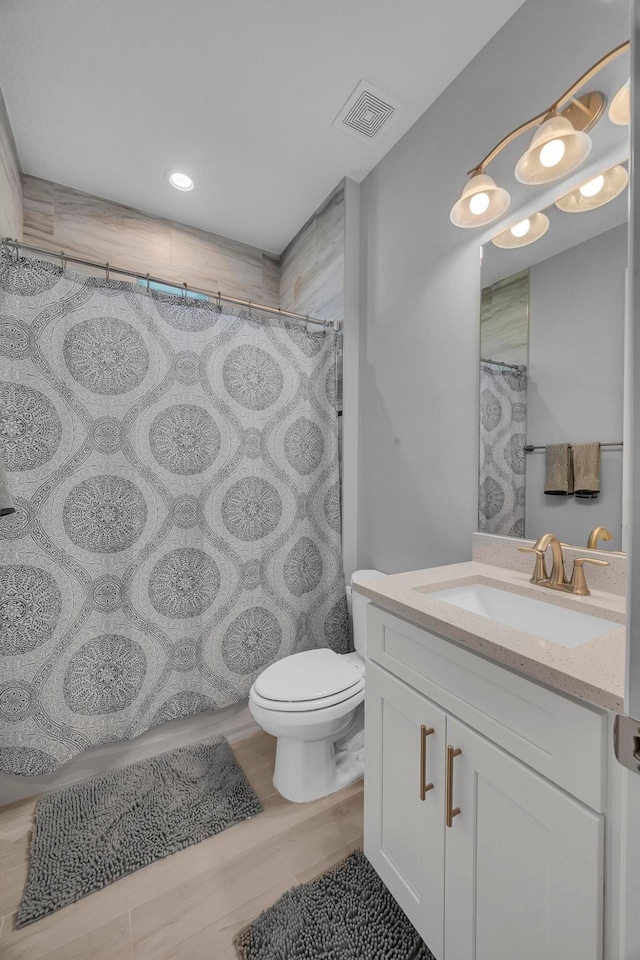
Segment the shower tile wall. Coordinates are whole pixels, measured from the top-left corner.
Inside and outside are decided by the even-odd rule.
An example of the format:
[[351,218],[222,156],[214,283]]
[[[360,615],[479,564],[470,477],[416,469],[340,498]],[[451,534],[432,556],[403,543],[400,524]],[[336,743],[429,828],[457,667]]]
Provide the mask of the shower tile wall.
[[191,285],[269,304],[279,304],[279,257],[253,247],[66,187],[30,176],[24,176],[24,239],[26,243],[91,259],[108,262],[139,272],[146,272],[181,285],[186,279]]
[[529,275],[527,269],[497,282],[482,290],[481,305],[481,356],[486,359],[498,360],[508,364],[527,365],[528,360],[529,312]]
[[325,319],[342,321],[344,313],[344,260],[345,196],[344,185],[341,184],[307,222],[282,253],[280,260],[280,304],[282,308]]

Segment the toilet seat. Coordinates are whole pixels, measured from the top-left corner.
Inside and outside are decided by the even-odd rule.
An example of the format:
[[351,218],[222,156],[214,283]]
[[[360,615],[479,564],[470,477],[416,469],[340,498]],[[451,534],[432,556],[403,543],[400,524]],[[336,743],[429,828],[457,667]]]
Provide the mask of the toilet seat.
[[322,710],[345,703],[362,694],[364,687],[364,663],[358,655],[340,655],[331,650],[322,648],[291,655],[271,665],[259,676],[251,688],[250,697],[252,702],[266,710],[288,713],[303,713]]
[[315,709],[320,708],[320,701],[324,701],[326,705],[346,699],[355,691],[355,687],[363,682],[364,666],[358,659],[356,664],[351,657],[338,655],[332,650],[321,648],[290,655],[276,662],[261,673],[253,685],[256,694],[261,700],[296,704],[290,709],[306,709],[301,705],[312,701],[317,702]]
[[305,713],[323,710],[344,703],[346,704],[362,695],[365,683],[363,674],[359,682],[345,690],[326,697],[303,701],[280,701],[266,698],[259,695],[253,685],[250,694],[250,702],[266,710],[282,713]]

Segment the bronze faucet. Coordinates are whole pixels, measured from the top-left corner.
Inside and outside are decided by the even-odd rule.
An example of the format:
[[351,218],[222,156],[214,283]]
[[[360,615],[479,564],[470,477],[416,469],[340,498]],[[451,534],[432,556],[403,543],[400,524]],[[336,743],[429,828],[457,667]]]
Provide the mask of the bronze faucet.
[[613,536],[609,530],[601,526],[598,526],[592,530],[589,536],[587,546],[588,549],[598,549],[598,544],[600,540],[607,541],[613,540]]
[[[536,561],[533,575],[530,582],[537,585],[581,596],[586,596],[590,595],[584,572],[584,564],[589,563],[599,566],[607,566],[610,562],[591,558],[579,558],[575,560],[571,580],[567,581],[562,544],[553,534],[547,533],[539,538],[534,547],[519,547],[520,552],[530,552],[536,554]],[[545,558],[546,551],[551,546],[553,562],[551,576],[547,572]]]

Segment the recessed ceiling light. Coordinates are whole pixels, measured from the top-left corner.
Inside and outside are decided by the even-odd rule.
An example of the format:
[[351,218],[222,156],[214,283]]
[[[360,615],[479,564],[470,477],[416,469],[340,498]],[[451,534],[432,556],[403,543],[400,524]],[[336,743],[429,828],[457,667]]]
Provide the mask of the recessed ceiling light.
[[176,189],[185,192],[192,190],[194,187],[194,182],[191,177],[184,173],[178,172],[172,172],[169,176],[169,183]]

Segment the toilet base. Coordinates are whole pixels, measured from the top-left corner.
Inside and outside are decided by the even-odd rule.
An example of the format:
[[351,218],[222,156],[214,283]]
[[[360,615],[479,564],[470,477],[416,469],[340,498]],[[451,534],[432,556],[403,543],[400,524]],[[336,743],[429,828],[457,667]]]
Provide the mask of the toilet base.
[[284,798],[294,802],[308,802],[328,795],[339,790],[362,777],[364,773],[364,703],[355,709],[351,723],[338,741],[334,742],[330,740],[304,741],[279,737],[277,743],[273,785]]

